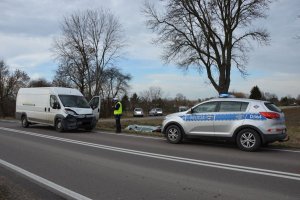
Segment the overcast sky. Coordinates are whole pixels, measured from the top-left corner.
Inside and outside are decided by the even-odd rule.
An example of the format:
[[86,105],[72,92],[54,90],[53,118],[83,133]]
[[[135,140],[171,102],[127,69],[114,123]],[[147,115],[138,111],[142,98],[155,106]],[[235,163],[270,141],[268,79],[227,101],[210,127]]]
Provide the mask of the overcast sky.
[[[98,8],[110,9],[119,19],[124,28],[128,46],[124,51],[124,57],[118,64],[124,73],[128,73],[132,75],[131,87],[130,92],[140,92],[152,86],[157,86],[162,88],[165,97],[174,97],[178,92],[190,99],[196,99],[217,96],[215,89],[209,84],[205,73],[201,74],[194,70],[184,72],[177,68],[174,64],[164,65],[160,59],[161,49],[150,42],[156,36],[145,27],[145,19],[141,12],[143,0],[25,0],[0,0],[0,57],[13,69],[18,68],[27,72],[31,79],[44,78],[50,81],[54,75],[57,65],[50,50],[53,42],[53,38],[60,34],[60,25],[64,16],[68,16],[76,11]],[[260,27],[265,28],[271,33],[271,42],[269,46],[259,46],[253,43],[253,50],[249,55],[249,60],[247,67],[249,76],[244,80],[235,69],[232,72],[230,91],[237,91],[249,93],[253,86],[258,85],[262,91],[274,93],[280,97],[288,95],[296,97],[300,94],[300,0],[277,0],[271,4],[267,19],[255,23]]]

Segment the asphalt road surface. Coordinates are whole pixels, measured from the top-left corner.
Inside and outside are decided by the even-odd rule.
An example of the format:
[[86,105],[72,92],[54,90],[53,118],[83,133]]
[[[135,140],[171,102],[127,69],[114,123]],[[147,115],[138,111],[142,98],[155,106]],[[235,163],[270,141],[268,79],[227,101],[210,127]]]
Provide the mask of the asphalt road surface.
[[59,196],[70,199],[156,199],[186,199],[190,200],[195,199],[269,199],[276,200],[293,199],[300,200],[300,150],[275,149],[267,148],[252,153],[239,151],[235,146],[230,144],[210,143],[198,141],[190,141],[180,145],[168,144],[164,138],[157,138],[108,133],[95,131],[89,133],[81,131],[61,133],[56,132],[53,128],[45,126],[32,126],[28,128],[23,128],[17,122],[0,121],[0,165],[11,172],[13,172]]

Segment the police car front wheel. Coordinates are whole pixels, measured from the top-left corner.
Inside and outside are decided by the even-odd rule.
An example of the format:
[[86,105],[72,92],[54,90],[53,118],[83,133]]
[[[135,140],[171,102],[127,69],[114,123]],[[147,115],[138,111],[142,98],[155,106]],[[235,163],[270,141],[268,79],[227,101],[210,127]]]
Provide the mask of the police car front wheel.
[[183,136],[183,134],[180,128],[176,125],[172,125],[168,126],[166,130],[166,134],[167,140],[171,143],[176,144],[182,142]]
[[261,140],[258,133],[255,131],[251,129],[244,129],[239,132],[236,139],[237,143],[237,144],[239,148],[240,149],[244,151],[254,151],[258,149],[261,145]]

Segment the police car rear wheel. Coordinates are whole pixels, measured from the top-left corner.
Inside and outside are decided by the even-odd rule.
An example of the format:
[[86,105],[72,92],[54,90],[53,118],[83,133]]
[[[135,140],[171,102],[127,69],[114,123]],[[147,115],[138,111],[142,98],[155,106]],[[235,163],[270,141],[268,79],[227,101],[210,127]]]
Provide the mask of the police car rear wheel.
[[171,126],[167,127],[166,131],[166,135],[167,139],[170,143],[177,144],[181,142],[182,142],[183,136],[181,129],[179,127],[175,125],[169,125]]
[[237,144],[239,148],[240,149],[244,151],[254,151],[258,149],[261,145],[261,140],[258,133],[255,131],[251,129],[244,129],[239,132],[237,136]]

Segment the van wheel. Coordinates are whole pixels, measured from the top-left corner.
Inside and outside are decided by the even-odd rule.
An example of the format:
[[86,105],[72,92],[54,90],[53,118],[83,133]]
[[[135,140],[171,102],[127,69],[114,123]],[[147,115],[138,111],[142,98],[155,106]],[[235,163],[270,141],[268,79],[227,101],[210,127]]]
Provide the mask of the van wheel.
[[239,148],[240,149],[244,151],[256,151],[261,145],[261,140],[259,134],[255,131],[251,129],[243,129],[245,130],[241,130],[237,135],[236,141]]
[[29,123],[26,116],[22,116],[21,121],[22,127],[24,128],[28,128],[29,127]]
[[55,127],[56,131],[61,132],[65,131],[64,130],[63,126],[62,121],[61,119],[57,119],[55,125]]
[[166,135],[167,139],[170,143],[177,144],[182,142],[183,138],[183,134],[180,128],[176,125],[171,125],[167,127],[166,131]]

